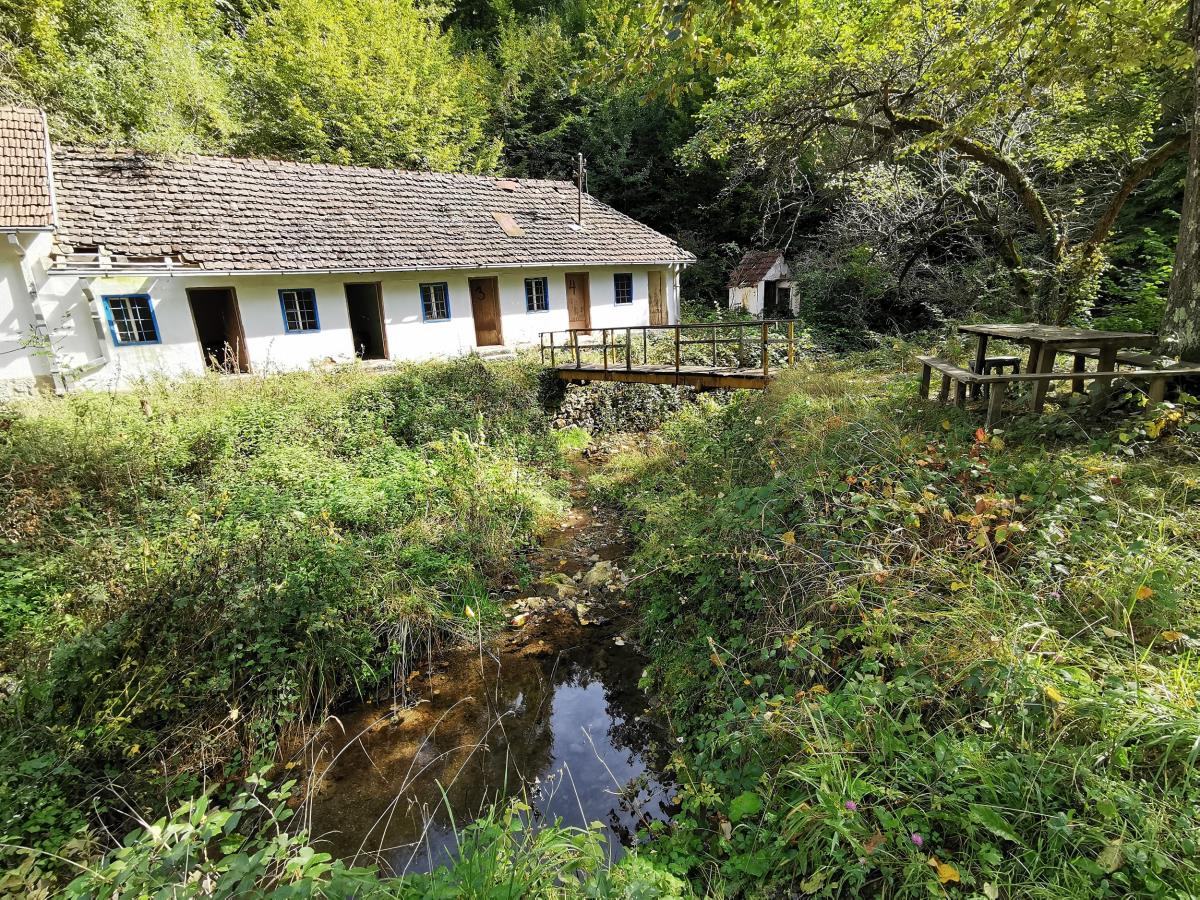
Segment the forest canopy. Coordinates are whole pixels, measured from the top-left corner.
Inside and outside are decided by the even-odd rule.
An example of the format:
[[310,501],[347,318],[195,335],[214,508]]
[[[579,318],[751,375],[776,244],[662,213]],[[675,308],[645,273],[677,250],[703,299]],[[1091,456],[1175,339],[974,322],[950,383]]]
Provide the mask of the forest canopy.
[[6,0],[0,7],[0,101],[37,104],[47,110],[57,140],[130,145],[154,152],[206,152],[537,177],[572,177],[576,153],[587,156],[591,192],[678,239],[700,257],[684,285],[692,301],[721,304],[727,272],[746,248],[780,246],[794,259],[802,314],[834,328],[910,329],[980,311],[1062,322],[1091,318],[1102,326],[1154,328],[1162,313],[1180,206],[1189,113],[1191,55],[1181,0],[837,3],[833,0],[636,2],[629,0],[465,0],[447,5],[398,0],[105,0]]

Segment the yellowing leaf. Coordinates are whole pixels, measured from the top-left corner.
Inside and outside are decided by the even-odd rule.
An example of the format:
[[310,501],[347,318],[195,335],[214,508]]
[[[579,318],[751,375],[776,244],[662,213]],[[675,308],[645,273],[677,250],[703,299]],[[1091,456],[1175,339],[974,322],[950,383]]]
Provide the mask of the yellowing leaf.
[[1052,701],[1057,704],[1062,704],[1066,702],[1066,698],[1053,686],[1045,686],[1044,691],[1045,695]]
[[787,531],[781,535],[781,539],[785,544],[792,545],[796,542],[795,531]]
[[941,427],[945,430],[950,430],[951,426],[949,420],[942,420]]
[[1106,872],[1112,873],[1118,870],[1121,866],[1123,862],[1122,843],[1120,839],[1114,839],[1099,853],[1096,859],[1096,864]]
[[816,684],[810,688],[810,694],[829,694],[828,689],[822,684]]
[[1104,635],[1110,638],[1120,638],[1127,637],[1125,633],[1107,626],[1101,626],[1101,630]]
[[1004,449],[1006,443],[998,436],[993,436],[989,441],[991,448],[998,451]]
[[725,664],[721,657],[715,652],[710,654],[710,659],[713,665],[719,668],[723,668]]
[[469,605],[465,605],[465,612],[468,618],[474,619],[476,614],[472,607]]
[[1171,643],[1179,641],[1186,637],[1186,635],[1177,631],[1163,631],[1161,634],[1161,639],[1166,642]]
[[957,869],[953,865],[939,861],[936,856],[930,856],[928,862],[931,867],[935,868],[940,882],[944,885],[950,882],[957,882],[961,883],[960,875]]
[[970,586],[966,583],[955,581],[950,584],[950,589],[953,593],[964,589]]
[[1135,595],[1137,600],[1141,601],[1151,599],[1154,595],[1154,591],[1149,586],[1143,585],[1138,588]]

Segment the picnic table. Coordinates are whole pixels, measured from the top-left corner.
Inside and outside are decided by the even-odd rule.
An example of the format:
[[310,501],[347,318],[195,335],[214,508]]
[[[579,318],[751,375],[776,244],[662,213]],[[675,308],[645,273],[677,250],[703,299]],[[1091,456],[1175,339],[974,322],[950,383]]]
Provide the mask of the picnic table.
[[[958,326],[959,332],[973,334],[977,336],[974,370],[977,374],[984,374],[988,340],[993,337],[1030,347],[1026,372],[1032,375],[1052,373],[1058,354],[1086,348],[1096,348],[1098,352],[1097,372],[1115,372],[1118,353],[1126,349],[1149,349],[1155,346],[1158,337],[1152,334],[1128,332],[1117,332],[1036,324],[978,324]],[[1033,380],[1031,406],[1034,412],[1042,412],[1050,380]],[[1083,356],[1076,354],[1075,359],[1075,372],[1082,371]],[[972,397],[978,398],[980,385],[971,385]],[[1105,391],[1110,382],[1102,381]]]

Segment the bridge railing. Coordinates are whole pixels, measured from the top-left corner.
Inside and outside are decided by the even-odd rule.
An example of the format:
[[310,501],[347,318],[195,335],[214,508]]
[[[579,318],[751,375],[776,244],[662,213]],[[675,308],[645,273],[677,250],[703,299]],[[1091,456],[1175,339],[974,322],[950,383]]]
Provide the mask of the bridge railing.
[[685,366],[700,366],[714,370],[757,369],[766,377],[771,373],[773,348],[786,348],[786,356],[779,352],[779,364],[794,365],[796,344],[794,320],[757,320],[742,322],[691,323],[662,326],[627,326],[612,328],[572,329],[543,332],[539,334],[542,362],[554,368],[582,368],[597,365],[605,371],[623,369],[630,372],[636,366],[652,366],[671,369],[678,373]]

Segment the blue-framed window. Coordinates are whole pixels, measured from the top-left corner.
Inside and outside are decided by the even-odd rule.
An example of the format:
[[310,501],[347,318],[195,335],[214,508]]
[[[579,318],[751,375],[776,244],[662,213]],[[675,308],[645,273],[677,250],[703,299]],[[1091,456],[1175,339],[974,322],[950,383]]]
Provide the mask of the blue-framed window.
[[282,289],[278,291],[286,333],[298,333],[320,331],[320,325],[315,290],[306,288],[304,289]]
[[525,291],[527,312],[543,312],[549,310],[548,287],[548,281],[546,277],[525,278]]
[[631,273],[616,273],[614,276],[614,302],[617,304],[631,304],[633,301],[633,277]]
[[444,282],[420,284],[420,290],[422,313],[423,321],[442,321],[451,319],[451,313],[448,284]]
[[108,295],[103,297],[107,320],[113,340],[116,345],[156,344],[162,342],[151,299],[148,294],[131,294],[129,295]]

